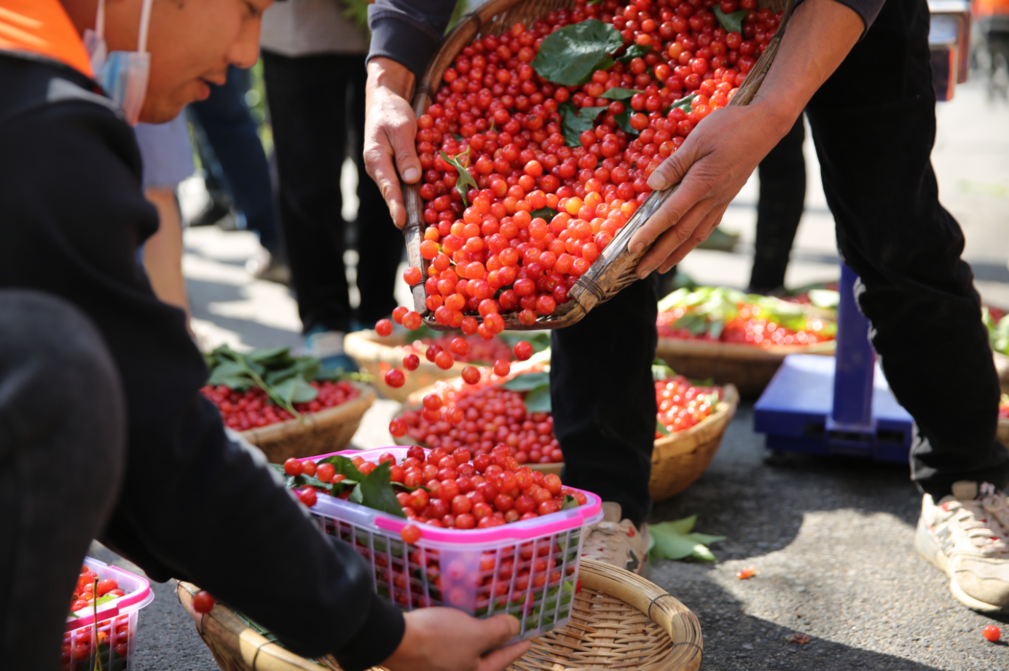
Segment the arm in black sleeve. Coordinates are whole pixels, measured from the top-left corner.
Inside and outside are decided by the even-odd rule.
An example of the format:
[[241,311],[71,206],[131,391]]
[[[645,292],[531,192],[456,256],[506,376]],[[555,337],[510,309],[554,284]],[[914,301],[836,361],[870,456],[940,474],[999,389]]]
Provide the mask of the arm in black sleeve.
[[[349,546],[324,535],[304,510],[276,481],[260,454],[226,437],[218,410],[198,392],[208,373],[199,352],[186,333],[184,313],[157,300],[136,260],[137,246],[157,228],[157,214],[140,192],[140,159],[132,131],[111,109],[88,99],[48,102],[4,118],[5,101],[0,104],[0,287],[34,288],[61,296],[82,309],[98,327],[114,357],[127,399],[128,461],[122,492],[104,537],[158,581],[176,577],[192,581],[272,630],[292,651],[312,657],[333,652],[348,671],[359,671],[385,660],[400,643],[406,625],[400,611],[376,597],[369,565]],[[0,55],[0,83],[9,95],[18,95],[16,70],[51,66],[15,64]],[[66,88],[67,77],[49,77]],[[87,87],[87,80],[78,76],[76,86]]]
[[441,44],[447,26],[455,7],[456,0],[377,0],[368,9],[369,26],[372,36],[368,58],[383,57],[394,60],[410,69],[419,80],[426,66]]

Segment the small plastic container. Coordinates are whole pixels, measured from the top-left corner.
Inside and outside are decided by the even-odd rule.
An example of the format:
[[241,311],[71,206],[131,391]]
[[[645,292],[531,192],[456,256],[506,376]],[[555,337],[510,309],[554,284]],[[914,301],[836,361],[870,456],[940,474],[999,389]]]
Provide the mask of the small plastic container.
[[[568,623],[576,590],[581,553],[586,527],[603,519],[600,498],[584,491],[587,501],[584,505],[533,519],[485,529],[462,530],[433,527],[322,494],[311,509],[325,533],[349,543],[372,564],[377,593],[405,610],[435,606],[450,606],[480,618],[503,613],[513,614],[522,623],[515,641],[535,637]],[[351,450],[302,459],[316,461],[336,454],[378,463],[380,455],[391,452],[399,462],[407,456],[407,447],[391,447],[364,451]],[[421,539],[409,548],[401,538],[400,531],[411,523],[422,531]]]
[[96,667],[95,658],[98,653],[101,657],[101,668],[105,671],[127,671],[131,668],[134,654],[139,610],[150,604],[155,597],[147,580],[122,569],[91,558],[86,557],[83,563],[102,579],[109,578],[115,579],[126,595],[98,607],[96,616],[91,607],[82,609],[67,617],[60,671],[90,671]]

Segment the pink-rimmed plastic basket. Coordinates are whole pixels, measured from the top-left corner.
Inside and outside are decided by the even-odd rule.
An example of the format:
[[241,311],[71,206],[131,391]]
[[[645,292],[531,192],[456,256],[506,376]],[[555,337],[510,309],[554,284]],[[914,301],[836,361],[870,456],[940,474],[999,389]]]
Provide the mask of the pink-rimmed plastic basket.
[[[434,606],[450,606],[478,617],[488,617],[502,613],[513,614],[522,624],[515,640],[533,638],[568,623],[576,591],[581,552],[587,526],[602,520],[601,499],[586,491],[586,504],[538,518],[485,529],[459,530],[416,524],[422,533],[420,541],[407,547],[399,533],[411,521],[330,496],[320,495],[311,510],[325,533],[349,543],[371,563],[377,593],[405,610]],[[393,453],[399,462],[407,456],[407,447],[391,447],[364,451],[351,450],[307,458],[315,461],[339,454],[349,458],[358,457],[377,463],[382,453]]]
[[92,608],[82,609],[67,617],[60,671],[89,671],[95,668],[96,655],[101,655],[101,667],[106,671],[127,671],[131,668],[135,650],[138,618],[139,611],[153,601],[154,595],[147,580],[123,569],[86,557],[83,563],[101,579],[114,578],[126,595],[98,607],[96,615]]

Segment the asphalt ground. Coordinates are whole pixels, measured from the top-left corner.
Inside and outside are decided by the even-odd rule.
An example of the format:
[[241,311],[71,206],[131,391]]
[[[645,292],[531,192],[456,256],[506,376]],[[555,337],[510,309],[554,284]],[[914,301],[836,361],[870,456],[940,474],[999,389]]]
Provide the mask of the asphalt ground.
[[[914,553],[912,537],[921,502],[904,465],[876,464],[854,459],[770,455],[753,429],[752,404],[742,404],[709,470],[685,493],[654,508],[653,523],[698,514],[697,531],[728,537],[711,547],[719,563],[656,562],[650,578],[677,597],[698,615],[705,640],[704,671],[856,669],[982,671],[1009,668],[1007,645],[989,643],[980,636],[983,625],[997,621],[964,609],[949,594],[946,578]],[[979,290],[987,301],[1009,307],[1009,141],[1008,104],[988,101],[979,83],[959,87],[955,101],[941,106],[934,159],[943,203],[959,220],[967,235],[966,257],[975,268]],[[196,332],[205,348],[224,342],[239,348],[300,345],[296,306],[287,288],[251,279],[243,264],[257,247],[250,233],[204,228],[187,231],[184,261]],[[140,614],[135,670],[210,671],[217,668],[169,585],[155,585],[156,600]],[[819,183],[815,154],[807,141],[809,181],[806,212],[796,243],[787,281],[791,285],[838,277],[832,222]],[[699,282],[745,286],[749,272],[755,215],[756,183],[752,178],[726,214],[724,228],[742,234],[734,253],[697,251],[680,266]],[[398,404],[380,399],[367,414],[353,444],[363,448],[392,444],[386,427]],[[191,213],[200,207],[200,185],[193,180],[183,190],[183,208]],[[129,567],[106,549],[94,546],[92,555]],[[745,566],[756,569],[756,577],[739,581],[734,573]],[[799,645],[786,639],[795,632],[809,635],[810,642]],[[347,252],[351,277],[357,256]],[[343,187],[351,187],[355,176],[347,174]]]

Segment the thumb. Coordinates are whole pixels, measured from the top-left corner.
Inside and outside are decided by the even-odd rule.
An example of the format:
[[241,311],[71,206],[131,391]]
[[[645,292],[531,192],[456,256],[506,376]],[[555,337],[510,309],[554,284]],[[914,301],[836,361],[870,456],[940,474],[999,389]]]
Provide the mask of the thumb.
[[511,615],[502,614],[480,621],[480,630],[479,634],[480,646],[484,652],[494,650],[503,646],[520,632],[520,621]]
[[680,182],[694,161],[694,155],[692,147],[688,148],[686,143],[665,160],[649,177],[647,181],[648,186],[654,191],[662,191]]
[[415,124],[403,124],[396,128],[390,138],[398,171],[403,180],[408,183],[416,183],[421,178],[421,167],[415,146]]

